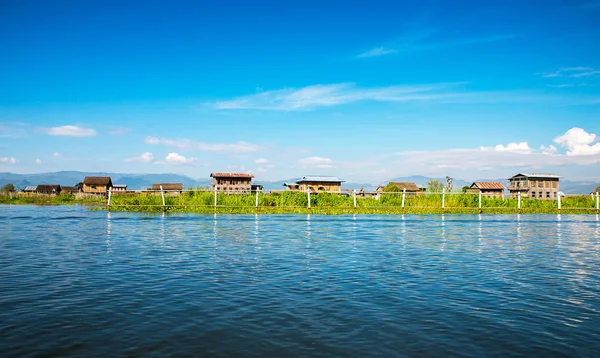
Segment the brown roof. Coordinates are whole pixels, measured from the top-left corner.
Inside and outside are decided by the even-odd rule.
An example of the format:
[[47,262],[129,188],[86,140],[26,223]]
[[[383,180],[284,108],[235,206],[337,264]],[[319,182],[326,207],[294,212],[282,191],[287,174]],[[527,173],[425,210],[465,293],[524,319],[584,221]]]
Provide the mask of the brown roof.
[[211,173],[210,177],[217,178],[215,177],[228,178],[253,178],[255,177],[251,174],[241,173],[231,173],[221,172],[217,172],[215,173]]
[[181,183],[155,183],[157,184],[152,184],[152,190],[161,190],[161,185],[163,190],[183,190],[183,184]]
[[395,185],[400,189],[406,189],[406,191],[419,191],[419,187],[413,182],[391,182]]
[[57,192],[61,191],[61,186],[58,184],[41,184],[37,186],[36,191],[37,192],[50,192],[57,191]]
[[471,188],[476,187],[480,189],[489,189],[504,190],[505,186],[500,182],[474,182],[471,186]]
[[83,181],[83,184],[88,185],[92,185],[103,186],[112,185],[111,177],[90,176],[86,176]]
[[75,186],[62,186],[61,189],[61,191],[76,192],[80,191],[79,190],[79,188]]

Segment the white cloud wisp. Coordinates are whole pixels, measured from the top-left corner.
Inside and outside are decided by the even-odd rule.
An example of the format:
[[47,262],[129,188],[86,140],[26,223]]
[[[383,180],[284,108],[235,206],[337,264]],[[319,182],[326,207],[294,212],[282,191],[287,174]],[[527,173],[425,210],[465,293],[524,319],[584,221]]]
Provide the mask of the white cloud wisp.
[[94,136],[97,134],[96,130],[90,128],[86,128],[73,125],[63,125],[65,126],[53,127],[44,129],[43,132],[49,135],[56,136],[86,137]]
[[307,169],[318,169],[333,168],[333,160],[329,158],[315,157],[307,157],[309,158],[304,158],[299,160],[299,163],[302,168]]
[[145,138],[145,143],[150,144],[159,144],[176,147],[182,150],[197,150],[213,152],[245,153],[258,151],[263,148],[258,145],[241,141],[236,143],[228,144],[211,144],[190,139],[178,139],[160,138],[149,136]]
[[16,158],[12,157],[0,157],[0,163],[13,164],[15,164],[19,161]]
[[142,154],[141,155],[127,158],[124,159],[124,162],[133,162],[146,163],[150,163],[154,162],[154,156],[151,152],[146,152]]
[[268,91],[207,104],[217,109],[244,109],[290,111],[309,110],[319,107],[326,107],[361,101],[397,102],[446,100],[468,96],[469,92],[456,91],[455,87],[466,84],[462,82],[457,83],[446,83],[405,86],[396,86],[365,88],[358,87],[351,83],[325,84],[314,85],[301,88],[288,88]]

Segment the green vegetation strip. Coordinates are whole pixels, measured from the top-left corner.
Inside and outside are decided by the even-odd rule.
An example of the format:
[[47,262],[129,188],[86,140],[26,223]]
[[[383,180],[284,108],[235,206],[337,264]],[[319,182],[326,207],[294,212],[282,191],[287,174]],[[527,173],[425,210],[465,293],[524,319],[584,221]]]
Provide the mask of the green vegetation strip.
[[[380,199],[357,197],[355,209],[352,196],[323,193],[311,195],[311,208],[308,208],[308,198],[306,193],[294,192],[286,192],[279,194],[259,194],[258,208],[256,208],[256,195],[232,195],[218,194],[217,199],[217,207],[214,207],[214,192],[195,190],[180,194],[168,193],[165,197],[165,207],[160,194],[147,194],[133,193],[112,195],[110,211],[156,212],[241,213],[252,213],[351,214],[471,214],[475,213],[496,214],[554,214],[559,212],[556,201],[522,199],[520,210],[516,199],[482,198],[482,209],[478,209],[478,196],[470,194],[453,194],[445,196],[445,209],[441,208],[442,194],[405,196],[405,207],[402,209],[402,194],[383,194]],[[83,204],[92,205],[94,209],[106,210],[107,199],[103,197],[93,197],[81,198],[71,195],[51,196],[47,195],[27,196],[13,195],[12,199],[8,196],[0,196],[0,204],[35,204],[44,205]],[[595,214],[595,199],[587,196],[563,198],[561,213],[584,214]]]

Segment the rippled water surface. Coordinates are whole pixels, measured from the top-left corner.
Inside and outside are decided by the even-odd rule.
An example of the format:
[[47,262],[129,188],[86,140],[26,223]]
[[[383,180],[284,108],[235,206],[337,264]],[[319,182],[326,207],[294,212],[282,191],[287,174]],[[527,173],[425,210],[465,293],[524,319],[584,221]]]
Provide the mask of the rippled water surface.
[[528,356],[593,356],[600,351],[600,219],[596,216],[490,216],[486,215],[424,216],[211,215],[114,213],[91,211],[81,207],[0,206],[0,350],[4,356],[202,356]]

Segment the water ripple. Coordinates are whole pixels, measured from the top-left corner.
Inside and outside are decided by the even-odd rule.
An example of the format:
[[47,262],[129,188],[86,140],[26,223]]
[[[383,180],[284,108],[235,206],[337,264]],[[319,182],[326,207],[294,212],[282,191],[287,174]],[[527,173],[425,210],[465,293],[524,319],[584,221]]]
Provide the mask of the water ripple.
[[555,215],[429,215],[425,216],[213,215],[108,213],[77,207],[0,206],[0,306],[0,348],[4,356],[246,356],[303,356],[326,357],[349,356],[593,356],[600,348],[600,221],[597,216]]

